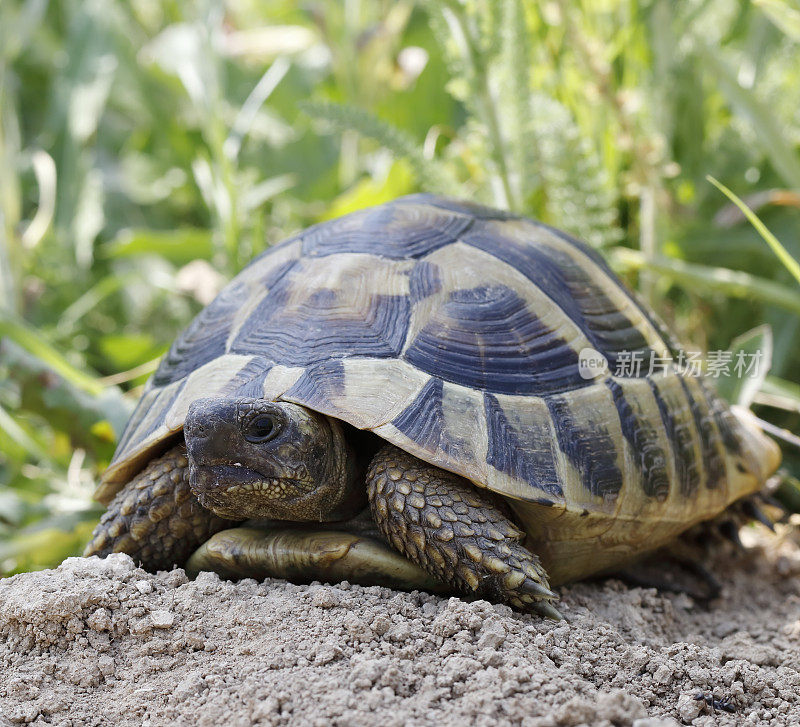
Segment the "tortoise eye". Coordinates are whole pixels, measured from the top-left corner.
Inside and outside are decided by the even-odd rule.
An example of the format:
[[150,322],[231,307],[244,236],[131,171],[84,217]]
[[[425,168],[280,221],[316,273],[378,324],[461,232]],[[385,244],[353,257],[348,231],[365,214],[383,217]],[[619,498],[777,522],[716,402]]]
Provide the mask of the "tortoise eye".
[[248,442],[255,443],[261,443],[271,440],[278,432],[279,428],[278,423],[275,418],[269,415],[259,415],[248,423],[244,432],[244,437]]

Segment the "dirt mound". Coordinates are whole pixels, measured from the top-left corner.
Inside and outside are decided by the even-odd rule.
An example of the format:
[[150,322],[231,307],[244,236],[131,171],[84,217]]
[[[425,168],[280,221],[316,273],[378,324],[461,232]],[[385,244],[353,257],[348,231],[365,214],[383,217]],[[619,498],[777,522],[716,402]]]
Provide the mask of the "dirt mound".
[[[366,725],[566,725],[631,725],[653,727],[678,723],[800,725],[800,549],[788,539],[768,538],[747,556],[712,564],[725,586],[723,596],[706,610],[685,596],[627,587],[614,580],[562,588],[563,624],[520,615],[503,606],[344,584],[299,586],[276,580],[229,583],[207,573],[190,582],[181,570],[151,575],[136,567],[128,556],[68,560],[55,570],[20,575],[0,582],[0,724],[115,725]],[[698,692],[732,700],[736,714],[720,710],[713,716]]]

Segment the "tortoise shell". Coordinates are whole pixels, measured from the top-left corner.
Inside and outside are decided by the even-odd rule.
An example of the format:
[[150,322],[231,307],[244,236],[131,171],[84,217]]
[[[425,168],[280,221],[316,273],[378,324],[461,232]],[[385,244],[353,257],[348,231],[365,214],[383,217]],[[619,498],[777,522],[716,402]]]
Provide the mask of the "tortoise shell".
[[[372,432],[425,461],[457,473],[510,499],[525,525],[549,539],[573,517],[585,547],[593,548],[601,534],[606,547],[615,547],[615,526],[626,543],[647,537],[655,542],[719,511],[733,500],[758,488],[777,463],[776,446],[729,409],[701,379],[685,375],[671,365],[650,374],[648,361],[675,352],[675,346],[657,319],[625,289],[596,252],[565,234],[541,223],[477,205],[426,195],[415,195],[312,227],[255,258],[178,337],[148,384],[122,438],[97,496],[105,502],[181,429],[191,401],[214,395],[260,397],[297,403]],[[581,367],[581,352],[588,349],[603,355],[608,367]],[[645,363],[618,376],[620,363],[637,360]]]

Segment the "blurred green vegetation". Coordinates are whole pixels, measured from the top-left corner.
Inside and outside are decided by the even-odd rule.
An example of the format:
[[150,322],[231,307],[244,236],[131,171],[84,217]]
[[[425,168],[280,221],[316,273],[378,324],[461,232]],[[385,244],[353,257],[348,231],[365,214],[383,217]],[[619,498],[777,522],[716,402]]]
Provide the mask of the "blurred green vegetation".
[[[796,281],[736,206],[705,178],[710,174],[744,199],[796,260],[800,257],[800,10],[799,0],[548,0],[390,0],[273,0],[267,4],[249,0],[4,0],[0,5],[0,573],[47,567],[80,550],[100,512],[90,497],[142,386],[177,332],[250,257],[305,225],[418,190],[446,192],[526,213],[574,233],[595,245],[686,341],[705,349],[726,349],[736,337],[764,323],[774,331],[773,372],[753,395],[761,417],[800,431],[800,291]],[[798,475],[797,459],[787,451],[787,467]]]

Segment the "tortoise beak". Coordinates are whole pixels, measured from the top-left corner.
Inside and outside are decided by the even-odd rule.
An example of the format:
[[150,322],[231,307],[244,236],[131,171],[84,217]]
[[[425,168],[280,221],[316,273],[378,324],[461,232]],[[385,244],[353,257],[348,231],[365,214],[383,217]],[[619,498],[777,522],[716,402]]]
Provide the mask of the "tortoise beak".
[[237,407],[235,402],[222,402],[210,399],[200,399],[191,404],[184,423],[184,433],[190,462],[195,465],[206,466],[230,461],[231,443],[238,436]]

